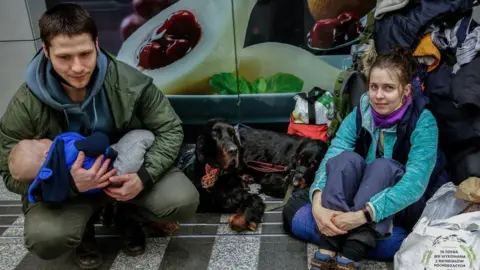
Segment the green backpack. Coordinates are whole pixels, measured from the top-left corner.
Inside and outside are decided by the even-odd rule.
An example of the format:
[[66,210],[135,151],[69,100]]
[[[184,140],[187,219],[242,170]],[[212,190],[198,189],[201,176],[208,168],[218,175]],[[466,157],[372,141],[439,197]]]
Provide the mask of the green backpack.
[[340,72],[335,83],[333,94],[334,112],[334,116],[328,128],[328,144],[333,140],[338,129],[345,118],[355,107],[359,105],[361,96],[368,90],[365,76],[362,72],[351,69]]
[[[333,91],[334,117],[328,129],[328,143],[330,144],[334,137],[343,120],[355,107],[359,105],[360,97],[368,90],[366,77],[360,70],[358,62],[362,60],[359,59],[353,59],[353,64],[348,69],[341,72],[336,79]],[[374,24],[375,20],[373,10],[367,16],[367,21],[364,30],[360,36],[358,46],[368,43],[372,36],[374,29]]]

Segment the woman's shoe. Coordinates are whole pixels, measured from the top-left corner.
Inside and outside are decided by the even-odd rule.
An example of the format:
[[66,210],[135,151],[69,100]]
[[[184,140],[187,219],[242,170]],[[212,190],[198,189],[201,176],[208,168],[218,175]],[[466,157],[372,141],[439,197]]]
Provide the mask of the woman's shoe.
[[330,270],[332,265],[335,261],[333,256],[326,254],[321,253],[320,251],[316,251],[313,258],[312,257],[311,266],[311,270]]
[[360,263],[358,262],[353,261],[346,258],[342,258],[341,256],[336,256],[332,264],[331,269],[334,270],[359,270],[360,268]]

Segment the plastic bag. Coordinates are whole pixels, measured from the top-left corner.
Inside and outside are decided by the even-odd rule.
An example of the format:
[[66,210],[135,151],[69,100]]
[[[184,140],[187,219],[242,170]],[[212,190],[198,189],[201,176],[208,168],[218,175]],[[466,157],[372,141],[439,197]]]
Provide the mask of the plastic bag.
[[395,254],[394,265],[396,270],[419,269],[433,270],[466,269],[480,269],[480,261],[477,254],[480,254],[480,214],[476,212],[461,214],[470,203],[455,197],[456,187],[453,183],[447,183],[441,187],[427,203],[426,207],[421,217],[411,232],[403,242],[399,251]]
[[196,158],[195,149],[196,145],[194,144],[186,144],[181,146],[181,148],[178,156],[174,163],[175,166],[180,170],[190,179],[194,179],[195,173],[195,166]]
[[296,103],[295,108],[292,113],[292,116],[295,124],[313,124],[320,125],[325,124],[329,125],[333,117],[334,110],[333,105],[333,96],[326,90],[322,95],[315,100],[314,106],[315,122],[313,123],[310,122],[309,113],[309,101],[305,97],[298,95],[295,96]]
[[289,134],[293,134],[304,137],[310,138],[316,140],[321,140],[325,142],[327,142],[328,138],[328,128],[327,124],[317,125],[305,124],[297,123],[295,122],[293,117],[291,117],[287,132]]
[[334,109],[333,106],[333,97],[328,91],[315,87],[307,93],[300,93],[295,96],[296,104],[294,109],[291,115],[287,133],[310,138],[317,140],[322,140],[326,142],[328,139],[328,126],[333,118]]

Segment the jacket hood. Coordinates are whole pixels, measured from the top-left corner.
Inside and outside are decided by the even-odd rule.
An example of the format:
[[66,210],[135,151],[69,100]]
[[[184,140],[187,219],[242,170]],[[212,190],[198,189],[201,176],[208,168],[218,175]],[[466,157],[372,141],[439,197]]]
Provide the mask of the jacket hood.
[[73,104],[64,92],[58,80],[52,74],[53,67],[51,63],[44,54],[43,50],[40,50],[30,63],[26,70],[26,78],[25,80],[27,85],[34,95],[47,105],[58,111],[63,111],[66,116],[70,113],[75,114],[80,114],[91,102],[101,89],[107,72],[108,60],[106,56],[101,50],[97,50],[97,62],[95,70],[87,87],[87,96],[84,102],[80,104]]

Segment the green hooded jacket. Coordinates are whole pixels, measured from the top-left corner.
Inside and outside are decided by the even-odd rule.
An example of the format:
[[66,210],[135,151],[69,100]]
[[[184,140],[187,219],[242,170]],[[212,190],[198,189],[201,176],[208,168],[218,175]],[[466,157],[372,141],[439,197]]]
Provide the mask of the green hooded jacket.
[[[156,140],[146,154],[140,177],[146,189],[161,179],[164,173],[170,170],[179,152],[183,139],[182,122],[171,106],[168,100],[163,94],[153,83],[153,79],[145,75],[136,69],[122,62],[116,60],[108,54],[108,65],[103,85],[114,121],[114,131],[110,135],[115,141],[132,129],[147,129],[153,132]],[[38,99],[24,83],[13,96],[4,115],[0,120],[0,174],[8,190],[21,195],[25,199],[28,189],[28,185],[17,181],[11,177],[8,166],[8,156],[11,150],[21,139],[37,139],[48,138],[53,140],[57,135],[66,131],[67,123],[64,113],[49,106]]]

